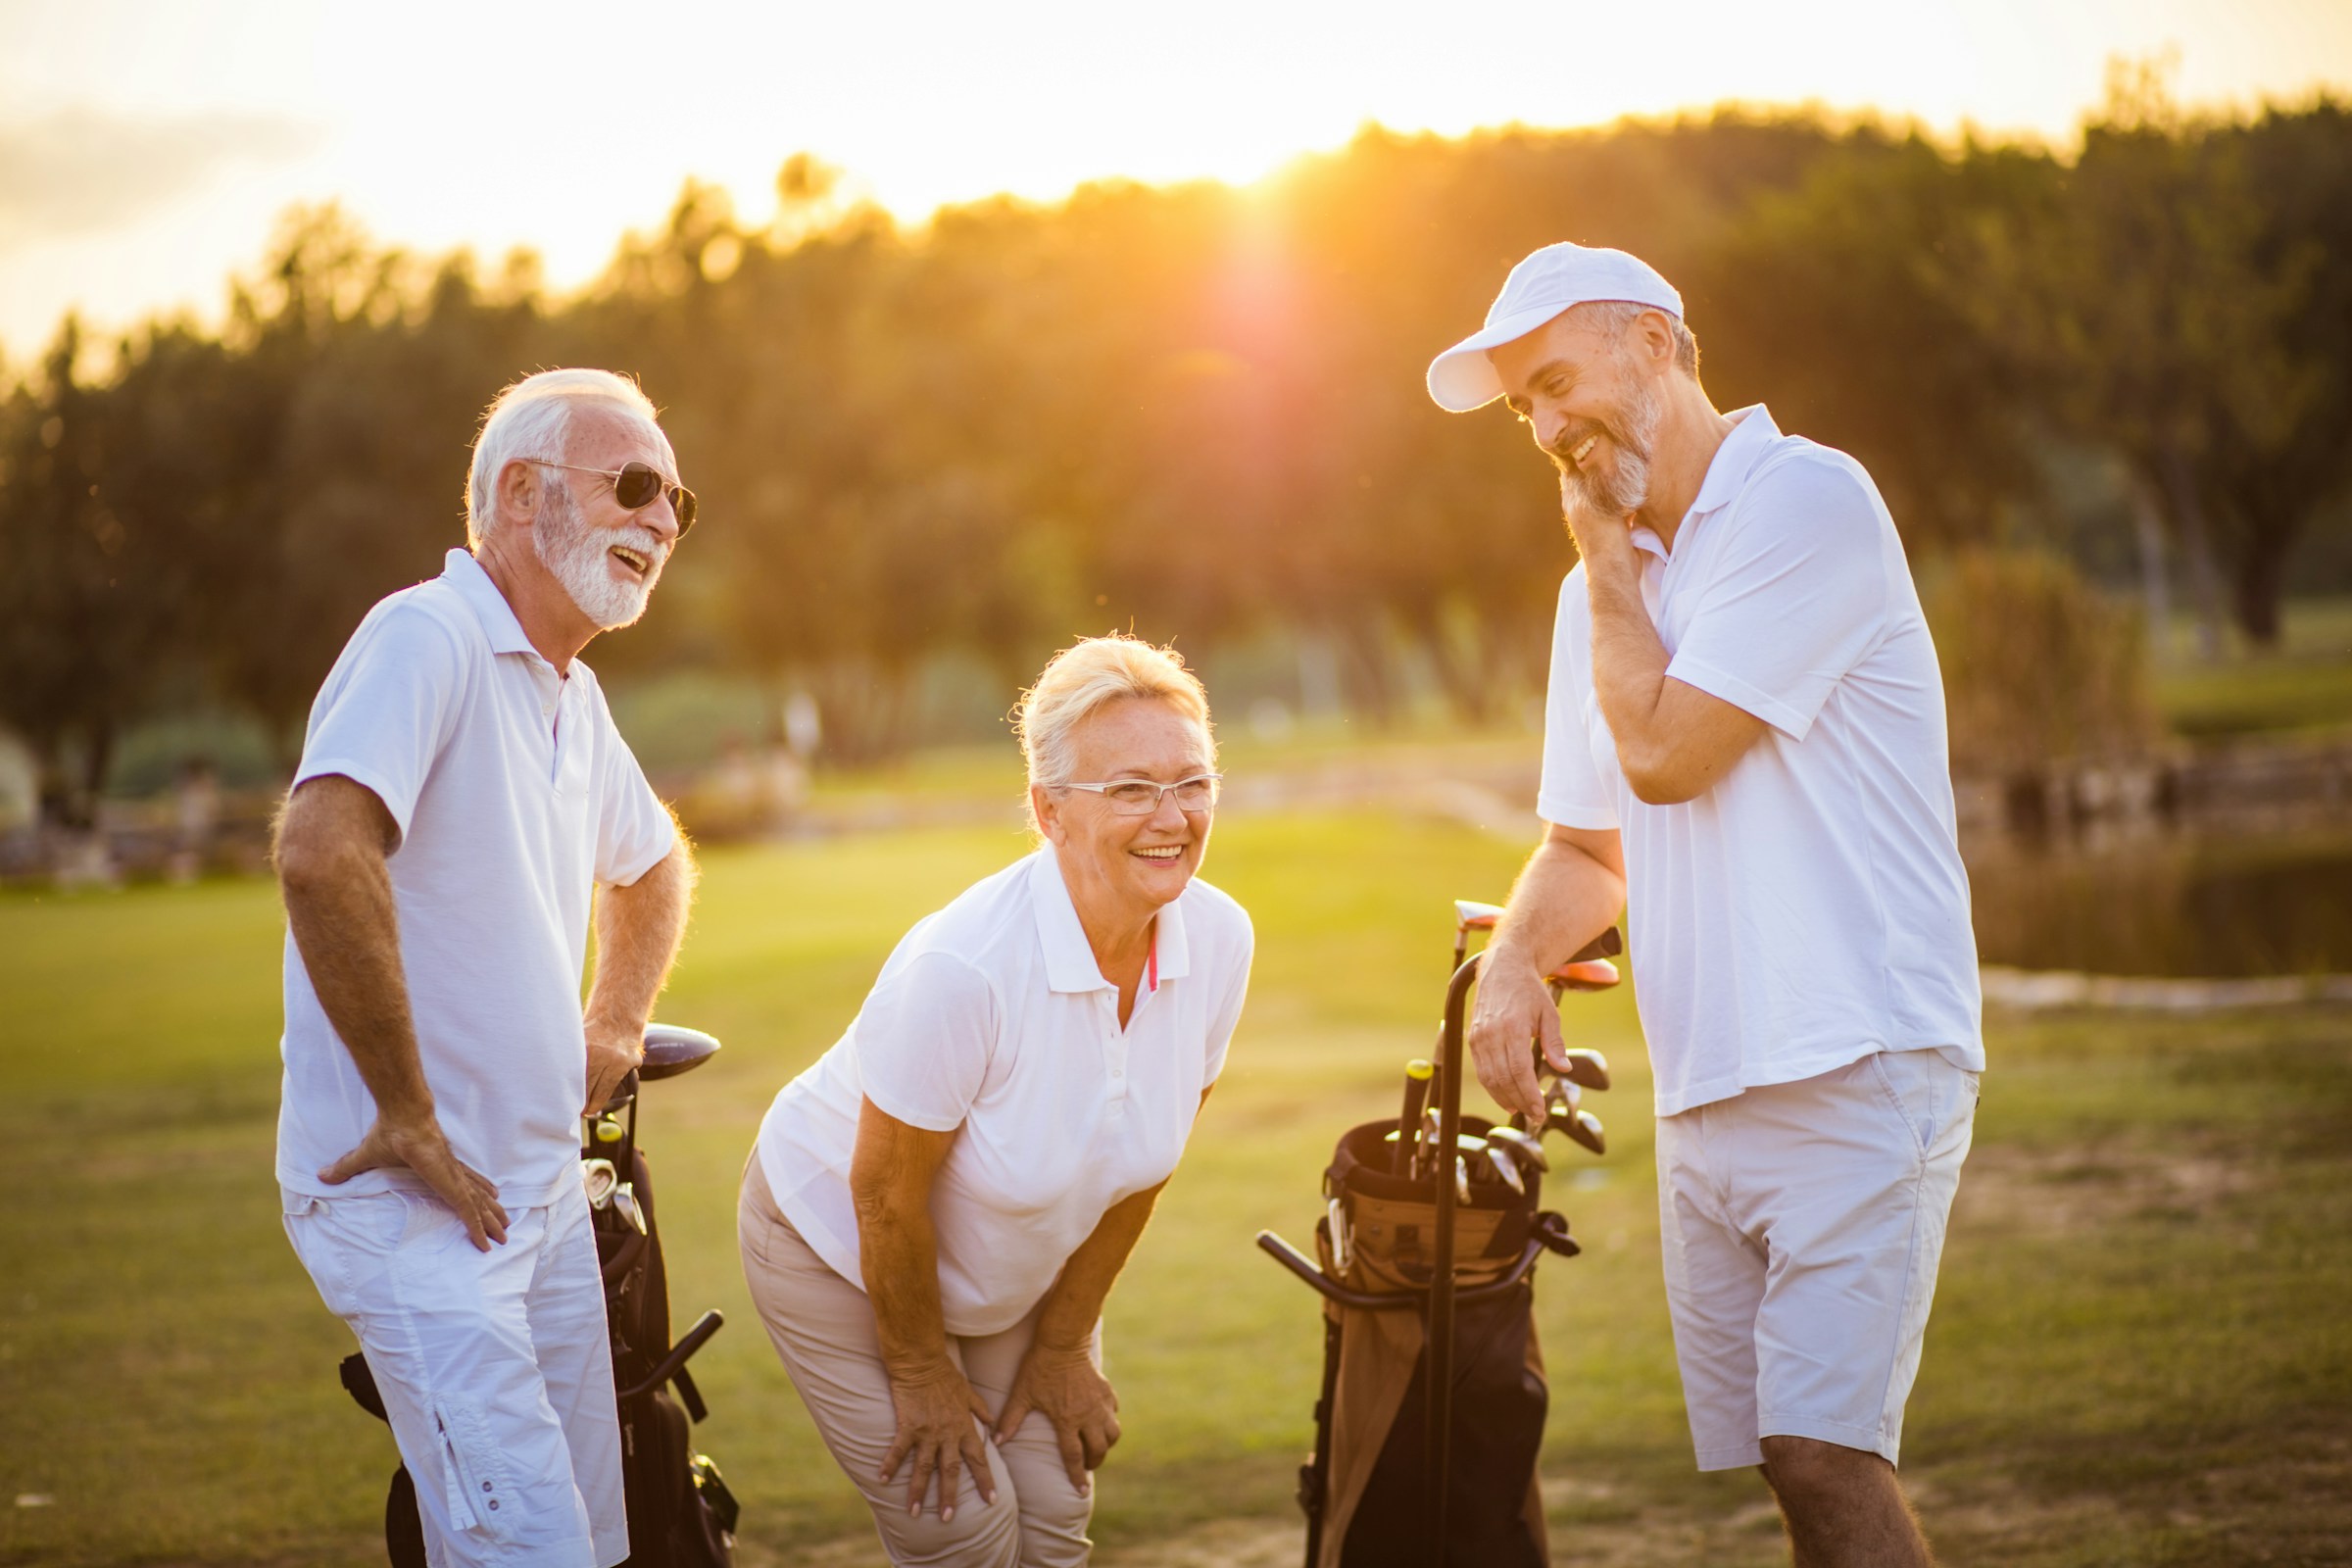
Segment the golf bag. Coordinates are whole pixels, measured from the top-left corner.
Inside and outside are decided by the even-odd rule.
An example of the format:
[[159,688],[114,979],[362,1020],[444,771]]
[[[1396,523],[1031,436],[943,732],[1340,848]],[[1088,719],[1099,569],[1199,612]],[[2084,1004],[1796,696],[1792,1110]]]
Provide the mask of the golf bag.
[[[1577,1101],[1583,1087],[1607,1088],[1606,1068],[1596,1052],[1576,1052],[1546,1094],[1547,1118],[1540,1126],[1503,1128],[1460,1111],[1465,1007],[1484,956],[1462,960],[1470,932],[1494,929],[1499,907],[1457,902],[1453,965],[1436,1060],[1409,1063],[1403,1116],[1349,1128],[1322,1176],[1326,1215],[1316,1223],[1317,1258],[1312,1261],[1269,1231],[1256,1244],[1323,1297],[1324,1353],[1312,1457],[1298,1472],[1298,1499],[1307,1518],[1305,1568],[1544,1568],[1549,1554],[1536,1471],[1549,1398],[1533,1314],[1533,1268],[1543,1252],[1577,1255],[1565,1218],[1542,1208],[1543,1132],[1558,1129],[1596,1153],[1604,1148],[1601,1126]],[[1610,930],[1550,976],[1555,1000],[1564,990],[1604,990],[1619,978],[1606,957],[1621,946]]]
[[[1298,1499],[1309,1519],[1308,1568],[1370,1568],[1426,1563],[1427,1337],[1422,1311],[1435,1271],[1431,1184],[1390,1174],[1392,1120],[1355,1126],[1341,1139],[1323,1180],[1328,1211],[1316,1231],[1321,1278],[1345,1288],[1325,1298],[1324,1362],[1313,1457],[1299,1472]],[[1454,1237],[1455,1335],[1448,1436],[1446,1561],[1492,1568],[1541,1568],[1549,1560],[1535,1469],[1549,1400],[1533,1316],[1533,1263],[1544,1250],[1574,1255],[1564,1219],[1539,1209],[1541,1174],[1528,1170],[1524,1196],[1495,1183],[1477,1186],[1459,1213]],[[1465,1116],[1463,1133],[1482,1136],[1490,1124]]]
[[[718,1049],[718,1041],[693,1031],[661,1025],[648,1031],[646,1059],[590,1126],[581,1165],[599,1255],[615,1387],[630,1554],[621,1568],[730,1568],[738,1506],[712,1460],[693,1449],[690,1425],[709,1413],[685,1363],[724,1323],[720,1313],[710,1310],[673,1346],[665,1272],[648,1161],[636,1143],[636,1093],[640,1082],[686,1072]],[[413,1479],[405,1464],[395,1471],[386,1501],[385,1538],[392,1568],[425,1568],[427,1561]],[[386,1420],[386,1412],[364,1353],[354,1352],[341,1363],[342,1384],[368,1413]]]

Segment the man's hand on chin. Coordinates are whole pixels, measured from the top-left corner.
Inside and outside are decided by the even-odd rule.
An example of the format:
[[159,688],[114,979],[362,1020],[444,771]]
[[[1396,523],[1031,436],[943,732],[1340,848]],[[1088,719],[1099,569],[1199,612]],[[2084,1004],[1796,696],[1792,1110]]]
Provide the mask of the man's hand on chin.
[[1563,474],[1561,479],[1562,518],[1581,559],[1586,563],[1589,582],[1596,577],[1638,573],[1638,554],[1630,538],[1635,519],[1631,514],[1610,517],[1586,507],[1571,476]]

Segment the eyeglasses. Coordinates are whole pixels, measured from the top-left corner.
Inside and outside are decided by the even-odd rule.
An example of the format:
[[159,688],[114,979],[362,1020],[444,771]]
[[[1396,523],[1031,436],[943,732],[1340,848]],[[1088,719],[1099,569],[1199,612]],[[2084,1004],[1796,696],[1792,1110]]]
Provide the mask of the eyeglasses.
[[541,460],[526,460],[568,471],[596,474],[612,481],[615,499],[623,509],[633,512],[645,508],[663,495],[667,495],[677,521],[679,538],[690,530],[696,518],[697,502],[693,492],[680,485],[667,483],[658,469],[641,461],[631,461],[617,470],[607,470]]
[[1220,773],[1201,773],[1165,785],[1148,780],[1121,780],[1105,782],[1071,782],[1057,788],[1084,790],[1098,794],[1115,814],[1140,816],[1155,813],[1163,797],[1173,794],[1180,811],[1209,810],[1216,803],[1222,780]]

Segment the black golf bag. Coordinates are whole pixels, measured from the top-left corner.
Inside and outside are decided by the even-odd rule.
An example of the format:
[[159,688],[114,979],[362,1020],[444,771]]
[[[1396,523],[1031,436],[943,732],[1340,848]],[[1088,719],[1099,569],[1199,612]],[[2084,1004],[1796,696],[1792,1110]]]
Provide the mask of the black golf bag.
[[[1323,1297],[1324,1354],[1312,1458],[1298,1472],[1298,1499],[1307,1518],[1305,1568],[1544,1568],[1549,1557],[1536,1471],[1549,1396],[1532,1314],[1534,1266],[1546,1250],[1567,1258],[1580,1251],[1562,1215],[1542,1209],[1543,1131],[1520,1133],[1460,1112],[1464,1008],[1482,960],[1459,961],[1468,932],[1492,928],[1498,908],[1457,905],[1456,946],[1437,1061],[1410,1065],[1404,1117],[1357,1125],[1342,1136],[1322,1179],[1327,1214],[1316,1223],[1317,1258],[1312,1261],[1269,1231],[1256,1244]],[[1552,977],[1558,989],[1599,989],[1616,981],[1611,931]],[[1577,1074],[1602,1088],[1607,1072],[1593,1052]],[[1598,1152],[1599,1125],[1589,1113],[1576,1139]]]
[[[739,1507],[710,1458],[694,1450],[690,1425],[709,1413],[685,1363],[724,1322],[717,1310],[707,1311],[680,1341],[671,1343],[666,1279],[648,1162],[636,1143],[636,1094],[640,1083],[688,1071],[719,1049],[716,1039],[671,1025],[649,1028],[645,1062],[591,1124],[581,1162],[599,1254],[615,1387],[631,1555],[622,1568],[729,1568]],[[385,1538],[392,1568],[424,1568],[426,1557],[413,1480],[405,1464],[395,1471],[386,1501]],[[364,1409],[382,1420],[387,1414],[364,1354],[355,1352],[341,1362],[342,1383]]]

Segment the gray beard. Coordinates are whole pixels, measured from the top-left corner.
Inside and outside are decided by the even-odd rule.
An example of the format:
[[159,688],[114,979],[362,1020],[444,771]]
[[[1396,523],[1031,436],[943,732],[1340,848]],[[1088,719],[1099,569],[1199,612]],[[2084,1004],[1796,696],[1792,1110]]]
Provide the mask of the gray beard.
[[1563,453],[1552,453],[1569,491],[1583,508],[1600,515],[1618,517],[1637,512],[1647,500],[1655,441],[1663,419],[1663,400],[1647,385],[1637,384],[1606,433],[1617,453],[1613,468],[1606,477],[1588,473],[1576,466]]
[[[534,547],[540,559],[583,614],[602,629],[615,629],[631,624],[643,614],[660,572],[661,547],[649,529],[633,528],[616,532],[599,531],[588,524],[568,493],[551,486],[533,529]],[[643,583],[633,585],[613,579],[606,563],[609,550],[617,544],[637,550],[656,564]]]

